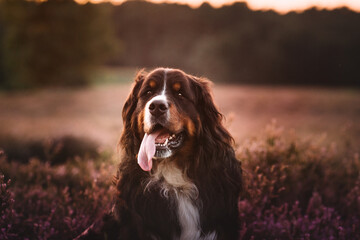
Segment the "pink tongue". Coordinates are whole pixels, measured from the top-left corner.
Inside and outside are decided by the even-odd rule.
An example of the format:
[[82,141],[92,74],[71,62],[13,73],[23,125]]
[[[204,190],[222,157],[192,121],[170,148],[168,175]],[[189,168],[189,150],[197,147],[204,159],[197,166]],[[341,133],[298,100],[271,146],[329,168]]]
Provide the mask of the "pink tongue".
[[143,170],[146,171],[150,171],[152,167],[152,159],[155,154],[156,148],[155,144],[155,140],[161,132],[160,130],[149,134],[149,136],[146,132],[141,143],[139,152],[138,153],[138,163]]

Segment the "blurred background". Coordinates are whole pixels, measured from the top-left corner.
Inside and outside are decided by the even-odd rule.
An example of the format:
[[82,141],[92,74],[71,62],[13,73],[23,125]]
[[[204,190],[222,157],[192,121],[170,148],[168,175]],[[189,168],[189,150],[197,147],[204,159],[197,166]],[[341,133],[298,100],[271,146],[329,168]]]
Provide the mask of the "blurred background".
[[204,76],[214,81],[213,92],[215,101],[225,117],[224,123],[235,139],[236,154],[244,169],[244,189],[239,205],[242,222],[241,239],[360,239],[360,159],[360,6],[359,1],[311,1],[249,0],[245,2],[214,0],[208,2],[184,0],[173,3],[138,1],[105,1],[39,0],[0,0],[0,239],[72,239],[94,222],[105,211],[109,209],[114,195],[111,181],[119,161],[115,150],[122,128],[121,111],[136,72],[144,67],[148,70],[159,66],[177,68],[198,76]]
[[[162,66],[180,68],[191,74],[207,77],[215,82],[214,95],[218,105],[227,118],[227,124],[236,140],[240,141],[247,137],[256,136],[273,118],[288,129],[295,129],[303,137],[325,134],[330,141],[345,137],[348,145],[360,143],[360,100],[359,96],[360,78],[360,14],[354,10],[355,4],[342,7],[329,5],[332,9],[315,8],[299,9],[290,5],[286,12],[280,3],[270,5],[278,8],[266,10],[251,10],[246,2],[236,2],[215,8],[209,3],[193,2],[197,7],[176,3],[154,3],[143,1],[128,1],[115,4],[104,2],[97,4],[68,0],[31,1],[19,0],[0,0],[0,143],[8,149],[16,139],[33,141],[71,136],[84,138],[101,146],[114,148],[121,130],[121,109],[129,90],[133,77],[138,69]],[[250,7],[259,2],[249,1]],[[264,0],[263,8],[269,7]],[[219,2],[214,1],[213,5],[218,6]]]

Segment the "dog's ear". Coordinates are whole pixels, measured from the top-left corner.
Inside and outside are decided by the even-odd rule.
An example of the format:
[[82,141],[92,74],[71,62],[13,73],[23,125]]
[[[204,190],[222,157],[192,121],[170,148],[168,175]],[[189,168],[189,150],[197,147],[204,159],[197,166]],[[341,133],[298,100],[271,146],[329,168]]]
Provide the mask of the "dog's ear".
[[138,94],[146,75],[146,72],[142,68],[137,74],[134,80],[134,82],[132,88],[132,89],[125,102],[122,113],[122,116],[124,124],[129,122],[131,119],[133,113],[136,108],[138,99]]
[[212,84],[208,79],[204,78],[200,78],[194,77],[192,76],[193,81],[195,86],[196,102],[196,103],[198,107],[198,111],[202,114],[200,114],[202,122],[216,124],[221,123],[222,117],[223,117],[221,113],[220,113],[214,103],[212,95],[210,88]]
[[203,135],[211,134],[213,140],[229,145],[233,143],[233,139],[226,129],[222,125],[223,116],[218,109],[214,103],[211,91],[210,89],[212,84],[211,81],[205,78],[201,78],[190,76],[191,79],[194,86],[195,92],[195,102],[198,108],[198,112],[200,113],[200,118],[202,126]]
[[[133,150],[135,143],[135,136],[133,136],[134,130],[132,129],[133,125],[132,122],[133,114],[137,106],[138,98],[138,94],[146,75],[146,73],[143,68],[137,74],[134,81],[132,89],[130,93],[125,102],[122,113],[123,123],[123,129],[119,144],[126,150],[129,155],[131,150]],[[126,144],[130,144],[130,146],[126,146]]]

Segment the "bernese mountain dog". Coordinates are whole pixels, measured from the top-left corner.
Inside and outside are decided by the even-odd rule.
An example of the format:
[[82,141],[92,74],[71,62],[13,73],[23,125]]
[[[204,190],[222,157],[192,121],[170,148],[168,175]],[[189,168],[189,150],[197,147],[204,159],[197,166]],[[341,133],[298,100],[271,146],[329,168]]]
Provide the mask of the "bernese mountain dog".
[[123,130],[119,144],[122,155],[116,179],[117,194],[112,211],[104,217],[101,224],[95,224],[77,239],[167,239],[189,240],[238,239],[239,221],[238,200],[242,184],[242,174],[241,165],[235,156],[232,137],[222,124],[222,117],[213,101],[210,89],[210,80],[196,77],[177,69],[157,68],[147,74],[143,69],[137,74],[132,90],[125,103],[122,114],[123,122]]

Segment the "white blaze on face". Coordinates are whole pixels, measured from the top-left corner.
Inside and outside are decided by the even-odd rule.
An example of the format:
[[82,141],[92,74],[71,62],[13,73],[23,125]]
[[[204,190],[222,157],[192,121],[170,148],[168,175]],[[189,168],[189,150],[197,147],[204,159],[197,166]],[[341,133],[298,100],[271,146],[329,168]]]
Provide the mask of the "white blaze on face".
[[[152,124],[151,119],[151,114],[149,108],[149,107],[153,102],[157,100],[161,100],[165,102],[167,104],[166,90],[167,72],[171,69],[164,69],[164,77],[163,88],[159,95],[155,96],[150,100],[147,103],[145,107],[144,125],[144,129],[146,130],[151,128]],[[166,119],[169,120],[170,116],[170,112],[167,112],[166,115]]]

